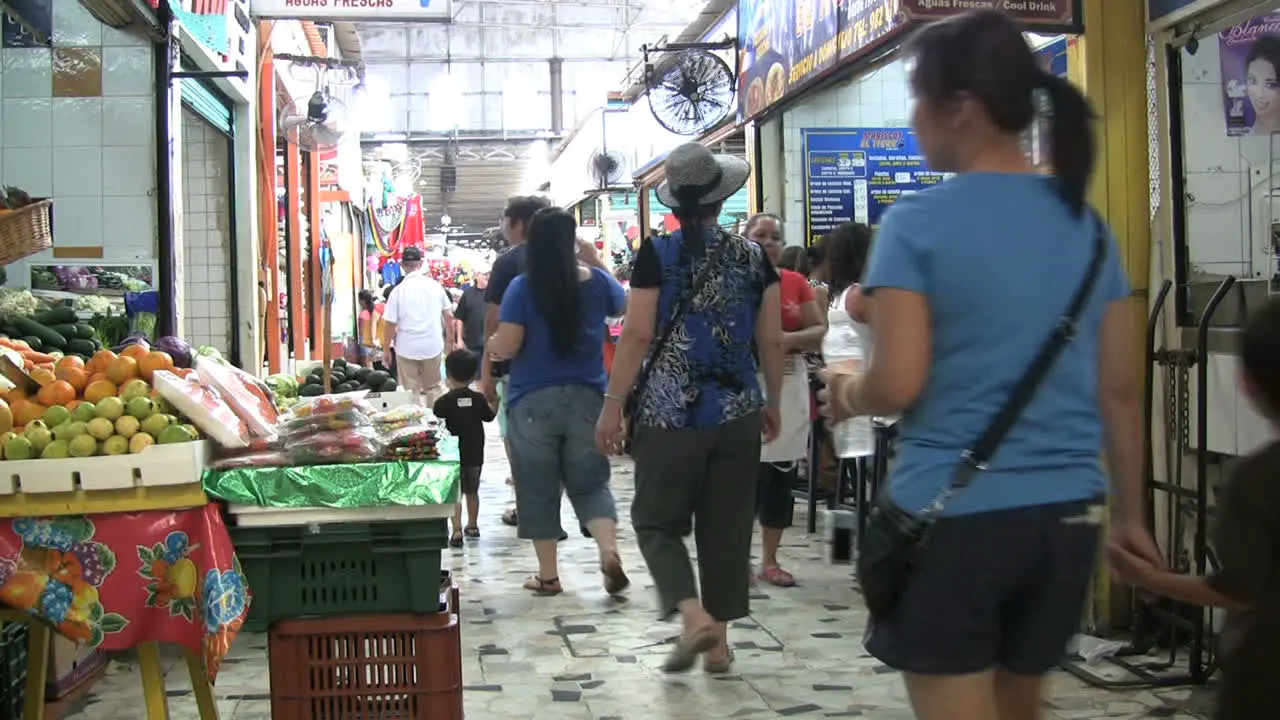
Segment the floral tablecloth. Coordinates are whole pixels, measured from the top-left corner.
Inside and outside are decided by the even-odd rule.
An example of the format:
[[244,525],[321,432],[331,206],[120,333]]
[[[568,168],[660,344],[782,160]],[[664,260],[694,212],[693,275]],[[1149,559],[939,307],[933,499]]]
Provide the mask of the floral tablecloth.
[[229,536],[216,504],[193,509],[0,520],[0,603],[49,621],[60,634],[90,647],[109,651],[127,649],[148,641],[182,644],[204,659],[211,681],[246,617],[251,596]]

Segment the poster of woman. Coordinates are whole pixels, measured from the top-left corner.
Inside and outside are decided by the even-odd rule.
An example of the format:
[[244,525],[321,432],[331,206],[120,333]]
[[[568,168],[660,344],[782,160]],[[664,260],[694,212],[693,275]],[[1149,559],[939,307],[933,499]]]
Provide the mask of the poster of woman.
[[1280,11],[1255,18],[1222,31],[1219,38],[1220,58],[1228,136],[1266,136],[1280,132]]

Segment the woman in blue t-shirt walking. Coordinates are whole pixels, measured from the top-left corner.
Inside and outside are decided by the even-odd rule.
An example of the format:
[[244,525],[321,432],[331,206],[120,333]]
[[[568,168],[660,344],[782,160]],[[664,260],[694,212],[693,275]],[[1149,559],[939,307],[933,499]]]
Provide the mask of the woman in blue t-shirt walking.
[[577,242],[575,218],[561,209],[549,208],[535,214],[529,230],[526,271],[509,284],[501,304],[498,329],[486,347],[495,360],[510,360],[506,401],[511,462],[515,477],[519,538],[532,540],[540,569],[524,586],[538,595],[554,595],[563,591],[558,572],[557,543],[561,535],[560,511],[562,486],[580,521],[598,545],[605,589],[612,596],[630,585],[617,552],[617,512],[609,484],[611,471],[608,459],[594,447],[594,423],[601,409],[607,378],[602,357],[607,319],[625,312],[625,291],[603,266],[593,244]]
[[[1110,475],[1112,542],[1159,565],[1162,560],[1143,522],[1141,384],[1134,349],[1136,308],[1111,235],[1085,201],[1095,156],[1088,102],[1070,82],[1041,70],[1015,22],[997,11],[976,11],[920,29],[906,51],[914,61],[911,83],[916,102],[912,122],[930,169],[958,175],[928,190],[899,198],[880,224],[863,289],[870,298],[875,343],[867,375],[828,377],[836,415],[903,415],[891,483],[860,549],[864,584],[876,606],[865,645],[872,655],[904,674],[909,697],[919,720],[1031,719],[1043,716],[1043,677],[1055,668],[1078,625],[1096,558]],[[1068,338],[988,462],[969,463],[967,454],[993,422],[1060,327]],[[884,574],[901,545],[873,541],[894,536],[882,519],[904,511],[916,517],[942,500],[942,513],[903,583]],[[1037,174],[1021,143],[1042,94],[1052,107],[1053,177]],[[1086,298],[1073,328],[1065,324],[1077,297]],[[1107,473],[1098,460],[1105,449]],[[972,482],[957,489],[955,478]]]

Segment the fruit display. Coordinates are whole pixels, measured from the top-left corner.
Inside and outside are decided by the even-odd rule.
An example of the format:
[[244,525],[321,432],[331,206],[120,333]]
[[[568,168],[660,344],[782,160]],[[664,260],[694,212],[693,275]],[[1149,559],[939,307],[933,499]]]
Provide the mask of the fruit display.
[[[398,387],[396,381],[388,373],[348,363],[342,358],[333,359],[330,367],[331,381],[331,392],[338,394],[360,391],[373,392],[394,392]],[[318,367],[305,376],[300,378],[299,396],[304,398],[324,395],[324,368]]]
[[39,369],[52,372],[56,364],[65,356],[78,358],[82,363],[87,363],[103,347],[95,330],[88,324],[79,321],[76,311],[72,307],[60,306],[29,317],[17,314],[11,314],[0,317],[0,346],[17,352],[22,355],[24,368],[28,371]]
[[164,353],[135,346],[118,355],[105,349],[94,352],[87,362],[77,355],[67,354],[31,369],[30,376],[40,388],[31,394],[20,386],[8,391],[0,402],[0,456],[5,460],[53,459],[141,453],[152,445],[192,442],[201,438],[201,433],[151,386],[157,372],[191,374],[190,370],[174,368],[171,359]]

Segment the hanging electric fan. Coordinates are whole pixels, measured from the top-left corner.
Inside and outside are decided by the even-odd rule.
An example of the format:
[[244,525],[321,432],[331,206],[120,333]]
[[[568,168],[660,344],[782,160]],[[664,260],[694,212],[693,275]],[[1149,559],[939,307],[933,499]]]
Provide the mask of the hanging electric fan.
[[672,60],[662,63],[663,68],[657,69],[646,60],[647,94],[651,112],[661,126],[674,133],[686,136],[697,136],[713,128],[726,118],[734,110],[735,84],[733,73],[725,61],[716,55],[703,49],[683,49]]
[[625,156],[615,150],[598,150],[593,153],[589,161],[589,171],[597,189],[604,190],[619,186],[626,174]]
[[281,131],[287,141],[306,151],[314,152],[332,149],[340,142],[346,131],[347,110],[344,104],[331,94],[331,84],[335,84],[328,79],[329,67],[316,65],[316,89],[303,106],[293,101],[287,103],[280,113]]

